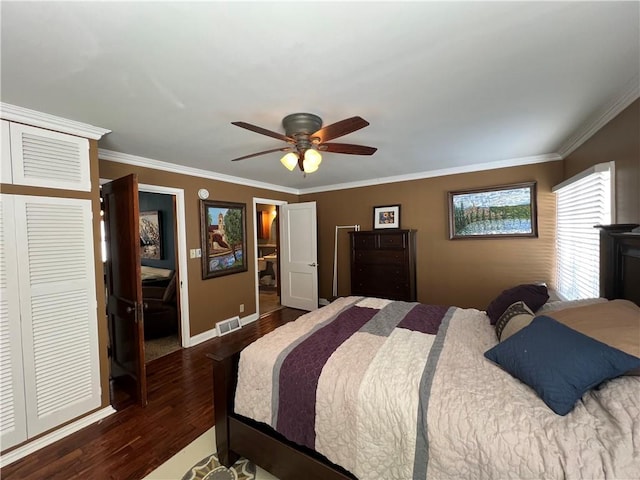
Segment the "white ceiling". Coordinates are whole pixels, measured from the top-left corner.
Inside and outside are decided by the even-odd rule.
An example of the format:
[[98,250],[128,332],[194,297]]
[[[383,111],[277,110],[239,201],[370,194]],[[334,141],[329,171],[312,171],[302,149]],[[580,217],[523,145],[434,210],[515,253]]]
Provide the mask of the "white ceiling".
[[[366,184],[390,177],[409,178],[502,165],[529,163],[563,155],[572,148],[583,130],[615,105],[627,105],[637,96],[640,73],[640,2],[633,2],[272,2],[1,2],[1,101],[111,130],[98,144],[103,149],[278,186],[284,191],[313,192],[341,184]],[[378,147],[373,157],[326,153],[318,172],[305,176],[299,171],[288,172],[279,164],[279,152],[231,163],[232,158],[285,145],[275,139],[233,126],[231,121],[243,121],[283,133],[281,118],[296,111],[320,114],[326,125],[358,114],[370,122],[370,126],[334,141]]]

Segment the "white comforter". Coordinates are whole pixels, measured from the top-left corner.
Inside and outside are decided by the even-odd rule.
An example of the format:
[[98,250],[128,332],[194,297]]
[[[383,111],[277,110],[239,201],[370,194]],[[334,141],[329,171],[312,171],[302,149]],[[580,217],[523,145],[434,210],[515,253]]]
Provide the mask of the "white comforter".
[[[315,407],[315,449],[362,479],[420,479],[467,478],[471,479],[528,478],[640,478],[640,377],[621,377],[587,393],[571,413],[563,417],[550,410],[532,390],[487,360],[482,354],[497,343],[495,333],[485,313],[472,309],[451,308],[436,336],[404,328],[392,328],[386,336],[359,331],[338,347],[328,359],[318,380]],[[241,354],[235,412],[278,428],[278,376],[282,360],[300,341],[333,321],[338,313],[353,305],[384,310],[392,302],[349,297],[306,315],[260,339]]]

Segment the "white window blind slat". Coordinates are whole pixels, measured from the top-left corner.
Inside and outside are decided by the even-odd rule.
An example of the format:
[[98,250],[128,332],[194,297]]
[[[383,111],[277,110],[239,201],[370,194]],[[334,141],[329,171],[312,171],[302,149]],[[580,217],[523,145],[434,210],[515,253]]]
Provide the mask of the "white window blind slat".
[[595,297],[599,297],[599,231],[593,227],[597,225],[612,223],[612,170],[614,165],[610,164],[600,164],[594,167],[592,173],[584,172],[576,176],[578,180],[565,182],[555,190],[557,202],[557,237],[556,242],[557,264],[556,276],[557,282],[556,288],[563,297],[570,300]]

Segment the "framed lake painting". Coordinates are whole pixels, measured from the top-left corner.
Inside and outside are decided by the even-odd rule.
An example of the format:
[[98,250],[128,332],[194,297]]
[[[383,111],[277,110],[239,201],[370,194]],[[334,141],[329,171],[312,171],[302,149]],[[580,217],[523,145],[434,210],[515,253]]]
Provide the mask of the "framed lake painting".
[[448,193],[449,205],[449,221],[450,239],[492,238],[517,237],[537,237],[536,182],[523,183],[472,190],[453,191]]
[[246,244],[246,204],[216,201],[201,200],[202,279],[207,279],[240,272],[247,271]]

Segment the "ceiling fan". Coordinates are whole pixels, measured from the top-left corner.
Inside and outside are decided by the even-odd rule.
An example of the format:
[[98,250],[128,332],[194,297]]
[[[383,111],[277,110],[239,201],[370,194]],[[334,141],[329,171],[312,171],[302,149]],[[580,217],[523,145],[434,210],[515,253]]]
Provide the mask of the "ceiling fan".
[[297,166],[305,173],[311,173],[317,171],[322,159],[320,152],[339,153],[357,155],[371,155],[376,152],[377,148],[359,145],[339,143],[325,143],[331,140],[346,135],[369,125],[367,121],[358,116],[345,119],[322,128],[322,120],[319,116],[308,113],[295,113],[286,116],[282,121],[285,130],[285,134],[269,130],[244,122],[230,122],[234,125],[287,142],[287,146],[259,152],[233,159],[232,162],[278,151],[287,152],[281,159],[282,164],[291,171]]

